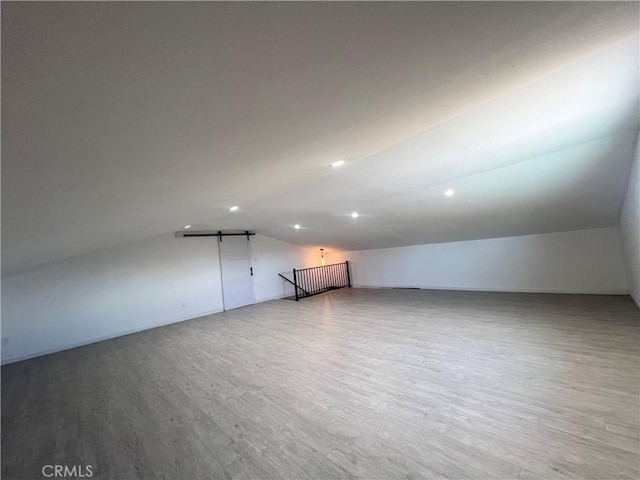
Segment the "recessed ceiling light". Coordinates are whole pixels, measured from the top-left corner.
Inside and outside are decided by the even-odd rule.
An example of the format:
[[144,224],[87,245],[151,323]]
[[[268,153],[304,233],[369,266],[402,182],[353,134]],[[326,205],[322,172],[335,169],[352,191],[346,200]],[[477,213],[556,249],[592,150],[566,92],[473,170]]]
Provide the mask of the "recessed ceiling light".
[[233,212],[238,210],[240,208],[237,206],[232,206],[231,208],[230,206],[230,211]]
[[351,214],[352,218],[356,218],[360,215],[356,212],[352,212]]
[[188,229],[191,228],[191,225],[188,225],[184,226],[184,229]]
[[346,162],[343,160],[338,160],[334,162],[329,166],[333,167],[337,167],[342,165]]
[[295,225],[294,226],[295,229],[299,229],[302,227],[298,224],[297,224]]
[[448,189],[444,192],[446,196],[450,197],[454,195],[455,194],[455,190],[451,189]]

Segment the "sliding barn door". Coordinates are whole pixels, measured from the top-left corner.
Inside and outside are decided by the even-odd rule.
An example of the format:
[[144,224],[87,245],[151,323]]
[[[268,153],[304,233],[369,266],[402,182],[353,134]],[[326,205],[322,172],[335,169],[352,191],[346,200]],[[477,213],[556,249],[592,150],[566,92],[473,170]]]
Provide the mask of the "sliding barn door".
[[220,259],[222,275],[224,309],[228,310],[255,303],[253,280],[250,251],[250,242],[247,236],[223,236],[220,245]]

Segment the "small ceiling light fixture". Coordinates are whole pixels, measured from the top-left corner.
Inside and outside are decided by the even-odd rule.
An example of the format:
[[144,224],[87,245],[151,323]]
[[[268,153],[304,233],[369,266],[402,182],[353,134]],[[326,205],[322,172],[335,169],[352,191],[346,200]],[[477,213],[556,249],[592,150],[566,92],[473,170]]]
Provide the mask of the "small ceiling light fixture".
[[301,228],[302,227],[298,224],[295,224],[294,226],[295,230],[296,228],[297,230]]
[[359,214],[358,213],[354,211],[354,212],[351,213],[351,217],[354,218],[358,218]]
[[230,206],[230,211],[233,212],[238,210],[240,208],[237,206],[232,206],[231,208]]
[[188,225],[184,226],[184,229],[188,229],[191,228],[191,225]]
[[334,162],[329,166],[336,168],[334,167],[337,167],[342,165],[346,162],[343,160],[338,160]]
[[448,189],[444,192],[447,197],[450,197],[454,195],[455,194],[455,190],[451,189]]

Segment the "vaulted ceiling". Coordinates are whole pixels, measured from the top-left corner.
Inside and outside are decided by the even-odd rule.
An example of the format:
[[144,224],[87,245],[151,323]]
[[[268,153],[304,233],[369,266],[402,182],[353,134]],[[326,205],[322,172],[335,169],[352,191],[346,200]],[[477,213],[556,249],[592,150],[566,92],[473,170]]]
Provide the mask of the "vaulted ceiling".
[[[2,265],[4,275],[180,229],[188,223],[195,229],[251,229],[295,244],[344,249],[361,249],[590,228],[617,224],[639,126],[639,4],[631,2],[450,3],[271,3],[103,2],[2,3]],[[337,169],[328,166],[338,159],[346,163]],[[449,187],[457,192],[450,198],[442,193]]]

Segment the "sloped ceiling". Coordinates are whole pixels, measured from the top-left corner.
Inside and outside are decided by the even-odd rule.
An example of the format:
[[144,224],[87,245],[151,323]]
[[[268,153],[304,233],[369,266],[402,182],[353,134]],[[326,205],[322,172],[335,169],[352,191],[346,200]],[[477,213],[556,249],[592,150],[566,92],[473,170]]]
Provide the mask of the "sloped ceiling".
[[[180,229],[249,229],[296,244],[338,249],[360,249],[538,233],[616,225],[639,128],[638,43],[639,4],[630,2],[506,3],[181,3],[6,3],[2,4],[2,262],[4,276],[75,256]],[[347,163],[332,170],[328,164],[340,159]],[[457,191],[450,199],[442,194],[448,187]]]

